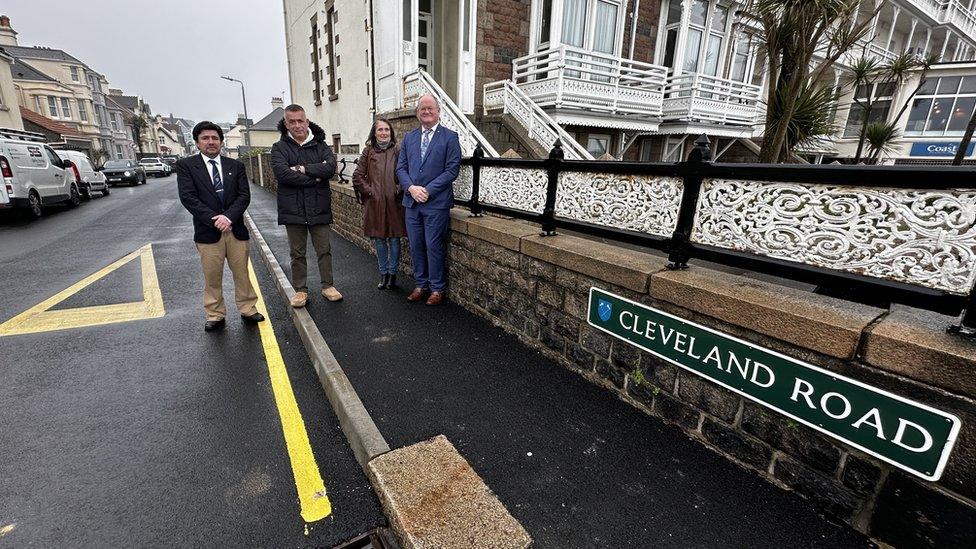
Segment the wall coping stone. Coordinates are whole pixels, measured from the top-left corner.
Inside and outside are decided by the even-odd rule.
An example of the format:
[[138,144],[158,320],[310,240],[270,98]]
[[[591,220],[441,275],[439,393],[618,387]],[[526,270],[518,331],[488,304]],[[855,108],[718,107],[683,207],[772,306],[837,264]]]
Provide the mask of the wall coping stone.
[[687,270],[658,272],[652,276],[650,291],[652,297],[715,318],[752,330],[761,334],[838,358],[853,358],[863,330],[885,312],[881,309],[807,292],[801,290],[702,267],[693,267]]
[[865,341],[864,360],[872,366],[945,389],[955,394],[960,394],[970,398],[976,398],[976,341],[956,335],[946,333],[946,327],[956,322],[955,318],[929,311],[896,306],[889,315],[869,330]]
[[467,219],[467,234],[480,239],[506,248],[518,252],[521,248],[521,240],[525,237],[539,235],[541,230],[539,227],[524,221],[504,219],[499,217],[488,216]]
[[665,258],[647,253],[570,235],[561,234],[554,236],[543,236],[537,235],[522,237],[520,253],[633,291],[643,293],[647,291],[651,274],[663,270],[668,262]]
[[335,181],[331,181],[331,190],[340,194],[344,194],[355,198],[355,192],[353,187],[351,183],[343,183]]
[[450,222],[450,230],[463,234],[468,234],[468,222],[471,215],[469,211],[461,208],[452,208],[449,213],[450,217],[449,224]]

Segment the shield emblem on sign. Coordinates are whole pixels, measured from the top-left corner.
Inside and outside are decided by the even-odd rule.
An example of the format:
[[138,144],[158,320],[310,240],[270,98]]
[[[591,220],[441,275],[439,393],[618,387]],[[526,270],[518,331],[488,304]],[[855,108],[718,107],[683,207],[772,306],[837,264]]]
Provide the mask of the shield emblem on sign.
[[601,320],[605,322],[609,320],[611,316],[612,312],[612,304],[606,300],[600,299],[598,303],[598,315]]

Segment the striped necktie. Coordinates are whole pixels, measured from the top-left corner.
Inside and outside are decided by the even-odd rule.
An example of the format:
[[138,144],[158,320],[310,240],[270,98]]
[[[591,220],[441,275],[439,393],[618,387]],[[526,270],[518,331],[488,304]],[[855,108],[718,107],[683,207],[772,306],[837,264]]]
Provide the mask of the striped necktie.
[[223,204],[224,198],[224,188],[216,160],[210,160],[209,162],[212,166],[212,175],[214,190]]
[[430,135],[432,132],[432,130],[428,129],[424,130],[422,139],[421,144],[421,157],[422,161],[425,157],[430,141]]

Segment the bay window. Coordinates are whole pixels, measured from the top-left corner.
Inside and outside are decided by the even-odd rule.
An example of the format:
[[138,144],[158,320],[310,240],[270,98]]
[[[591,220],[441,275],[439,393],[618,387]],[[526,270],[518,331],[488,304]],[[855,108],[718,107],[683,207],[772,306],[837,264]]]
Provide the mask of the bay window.
[[622,0],[535,0],[533,6],[534,27],[536,34],[533,44],[537,50],[561,44],[610,55],[619,55],[621,46],[620,39],[622,32]]
[[[722,66],[723,52],[730,21],[730,9],[714,0],[669,0],[664,18],[663,54],[658,60],[676,72],[690,72],[714,76],[718,76]],[[688,6],[688,15],[683,14],[683,4]],[[680,40],[682,31],[685,33],[683,48]],[[743,59],[741,71],[745,73],[745,59]],[[749,55],[749,49],[742,51],[744,57]],[[687,20],[687,25],[683,26],[683,20]]]

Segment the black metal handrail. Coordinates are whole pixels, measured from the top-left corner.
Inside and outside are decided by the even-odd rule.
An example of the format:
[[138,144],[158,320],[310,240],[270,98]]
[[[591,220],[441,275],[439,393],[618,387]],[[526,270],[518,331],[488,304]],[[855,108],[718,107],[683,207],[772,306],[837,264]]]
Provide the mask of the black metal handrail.
[[[950,332],[976,336],[976,290],[963,295],[900,281],[880,278],[762,255],[696,243],[691,240],[702,183],[705,179],[722,178],[742,180],[771,181],[921,190],[976,189],[976,169],[968,167],[867,166],[739,164],[715,164],[710,162],[709,141],[702,135],[686,162],[660,163],[564,160],[560,143],[556,143],[547,159],[526,159],[486,158],[479,147],[471,157],[462,159],[462,165],[472,168],[471,199],[455,201],[469,208],[474,216],[489,212],[538,223],[544,236],[554,235],[559,228],[606,239],[643,246],[667,252],[669,269],[686,269],[690,260],[696,259],[813,284],[829,293],[859,295],[878,305],[899,303],[960,317],[959,322],[948,328]],[[668,176],[682,179],[683,187],[676,228],[670,238],[563,218],[555,216],[559,174],[568,171],[579,172]],[[482,167],[530,168],[547,170],[546,202],[542,214],[484,203],[479,199],[484,183],[481,177]]]

